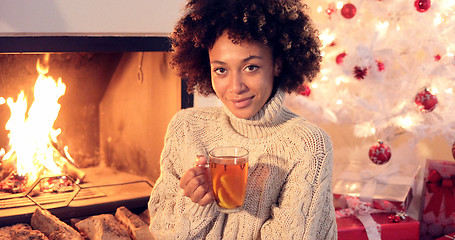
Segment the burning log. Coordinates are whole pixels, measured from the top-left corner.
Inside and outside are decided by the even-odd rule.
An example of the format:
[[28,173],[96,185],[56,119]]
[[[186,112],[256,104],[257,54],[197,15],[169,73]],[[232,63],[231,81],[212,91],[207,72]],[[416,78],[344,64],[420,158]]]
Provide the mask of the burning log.
[[119,221],[127,227],[129,231],[132,238],[132,239],[137,240],[145,240],[154,239],[149,229],[148,230],[148,225],[137,215],[131,212],[126,208],[122,206],[122,207],[117,208],[115,215],[118,221]]
[[77,228],[83,235],[89,239],[106,240],[114,239],[121,240],[131,240],[130,236],[126,227],[117,221],[115,217],[111,214],[103,214],[99,215],[93,216],[79,222],[75,224]]
[[5,239],[26,240],[33,239],[36,240],[48,240],[48,239],[44,234],[37,230],[33,230],[30,225],[26,224],[16,224],[12,226],[8,226],[0,228],[0,239]]
[[74,240],[84,240],[80,233],[65,223],[60,220],[55,216],[48,211],[37,208],[32,216],[31,221],[31,226],[35,229],[41,231],[45,235],[51,240],[69,239]]
[[74,162],[71,157],[68,156],[65,151],[58,147],[57,143],[52,142],[52,145],[55,151],[54,152],[58,153],[58,156],[61,161],[62,165],[62,171],[66,173],[72,178],[76,180],[78,180],[82,182],[85,177],[85,172],[81,170],[76,166],[75,167]]
[[0,174],[0,181],[1,181],[9,176],[16,168],[16,162],[17,156],[15,152],[13,152],[10,156],[5,158],[6,154],[0,162],[1,169]]
[[[26,191],[27,186],[27,177],[17,175],[16,171],[16,166],[17,156],[15,152],[14,152],[2,160],[0,165],[1,169],[0,174],[0,190],[13,193],[17,193]],[[82,182],[86,175],[85,172],[75,166],[71,158],[67,156],[65,152],[56,148],[54,144],[53,145],[56,155],[56,157],[60,160],[58,161],[62,171],[63,172],[76,181],[76,183]]]
[[26,181],[27,183],[27,178],[25,177],[19,176],[14,170],[9,176],[1,181],[0,182],[0,190],[5,192],[14,193],[19,193],[24,192],[27,190]]

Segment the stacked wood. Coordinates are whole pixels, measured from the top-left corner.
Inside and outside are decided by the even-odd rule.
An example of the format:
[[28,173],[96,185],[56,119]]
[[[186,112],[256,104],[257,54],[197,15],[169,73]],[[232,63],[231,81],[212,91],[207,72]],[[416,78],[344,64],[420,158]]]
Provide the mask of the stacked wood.
[[44,234],[37,230],[33,230],[30,225],[26,224],[19,223],[12,226],[8,226],[0,228],[0,239],[11,240],[9,239],[20,240],[48,240],[48,239]]
[[41,231],[45,235],[51,240],[59,240],[63,239],[74,240],[84,240],[81,234],[73,228],[61,221],[55,216],[48,211],[37,208],[32,216],[31,221],[31,226],[35,229]]
[[86,239],[91,240],[151,240],[155,239],[148,229],[148,224],[140,216],[133,213],[124,206],[117,208],[115,215],[111,214],[103,214],[92,216],[82,220],[75,218],[71,219],[71,223],[72,227],[60,220],[49,211],[37,208],[31,218],[30,225],[26,224],[18,224],[0,228],[0,240],[7,239],[12,239],[23,240],[27,239],[46,240],[59,240],[63,239],[74,240],[82,240]]
[[147,224],[137,215],[131,212],[126,208],[122,206],[122,207],[117,208],[117,210],[115,214],[115,216],[119,222],[120,222],[127,227],[132,238],[132,239],[137,240],[146,240],[153,239],[152,235],[149,229],[148,228],[148,224]]
[[150,214],[148,209],[146,209],[146,210],[142,212],[139,216],[147,225],[150,225]]
[[78,222],[75,224],[77,228],[83,235],[85,237],[91,240],[131,240],[130,236],[126,227],[116,220],[113,214],[102,214],[100,215],[93,216]]

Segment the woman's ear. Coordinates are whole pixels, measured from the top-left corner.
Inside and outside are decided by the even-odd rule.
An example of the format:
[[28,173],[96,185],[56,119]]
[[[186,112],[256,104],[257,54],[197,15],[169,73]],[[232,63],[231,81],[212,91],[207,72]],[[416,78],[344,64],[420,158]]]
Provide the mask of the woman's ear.
[[276,77],[280,76],[282,69],[282,61],[281,57],[277,57],[274,62],[274,76]]

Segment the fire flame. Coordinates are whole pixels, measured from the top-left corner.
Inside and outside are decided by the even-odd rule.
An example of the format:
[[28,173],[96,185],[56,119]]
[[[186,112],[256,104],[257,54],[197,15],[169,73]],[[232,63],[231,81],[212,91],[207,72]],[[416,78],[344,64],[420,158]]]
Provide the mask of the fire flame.
[[60,77],[56,82],[53,78],[46,75],[49,69],[48,63],[50,54],[46,54],[42,64],[38,58],[36,67],[39,75],[34,86],[34,100],[28,109],[27,100],[23,90],[19,93],[16,102],[11,98],[6,99],[6,103],[9,107],[11,112],[11,116],[4,129],[9,130],[10,150],[3,156],[3,160],[10,158],[14,153],[16,156],[16,170],[18,175],[27,177],[27,186],[29,186],[40,177],[57,175],[62,173],[63,163],[52,144],[56,142],[57,136],[61,133],[61,129],[53,129],[54,122],[57,118],[61,106],[58,102],[59,98],[65,94],[66,86]]

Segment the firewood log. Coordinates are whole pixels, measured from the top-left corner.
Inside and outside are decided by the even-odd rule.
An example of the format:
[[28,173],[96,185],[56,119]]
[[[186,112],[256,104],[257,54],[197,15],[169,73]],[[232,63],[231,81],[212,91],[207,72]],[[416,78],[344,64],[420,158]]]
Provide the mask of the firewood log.
[[4,180],[7,177],[16,169],[16,162],[17,156],[15,152],[8,157],[8,158],[1,160],[1,166],[0,177],[0,181]]
[[148,225],[150,225],[150,214],[148,208],[147,209],[143,211],[143,212],[139,214],[139,217]]
[[30,225],[26,224],[19,223],[12,226],[8,226],[0,228],[0,239],[4,239],[27,240],[33,239],[34,240],[48,240],[48,239],[44,234],[37,230],[33,230]]
[[68,225],[60,220],[55,216],[48,211],[37,208],[31,218],[31,224],[32,228],[40,231],[46,235],[50,240],[59,240],[63,239],[80,240],[84,240],[81,234],[73,228]]
[[119,222],[116,219],[112,214],[102,214],[98,215],[92,216],[77,223],[76,224],[77,229],[83,234],[83,236],[91,240],[131,240],[127,228]]
[[63,163],[63,172],[66,172],[70,177],[74,179],[78,179],[82,182],[85,177],[86,173],[74,165],[73,164],[71,160],[70,161],[64,152],[64,151],[60,149],[57,145],[53,143],[52,145],[54,149],[54,153],[58,153],[57,154],[60,158],[61,163]]
[[82,182],[86,175],[85,172],[71,164],[66,158],[62,157],[64,163],[62,171],[65,172],[72,178],[76,180],[79,179],[81,183]]
[[130,234],[133,240],[148,240],[153,239],[152,235],[149,229],[148,230],[148,225],[137,215],[131,212],[126,208],[122,206],[122,207],[117,208],[115,215],[118,221],[119,221],[128,228]]

